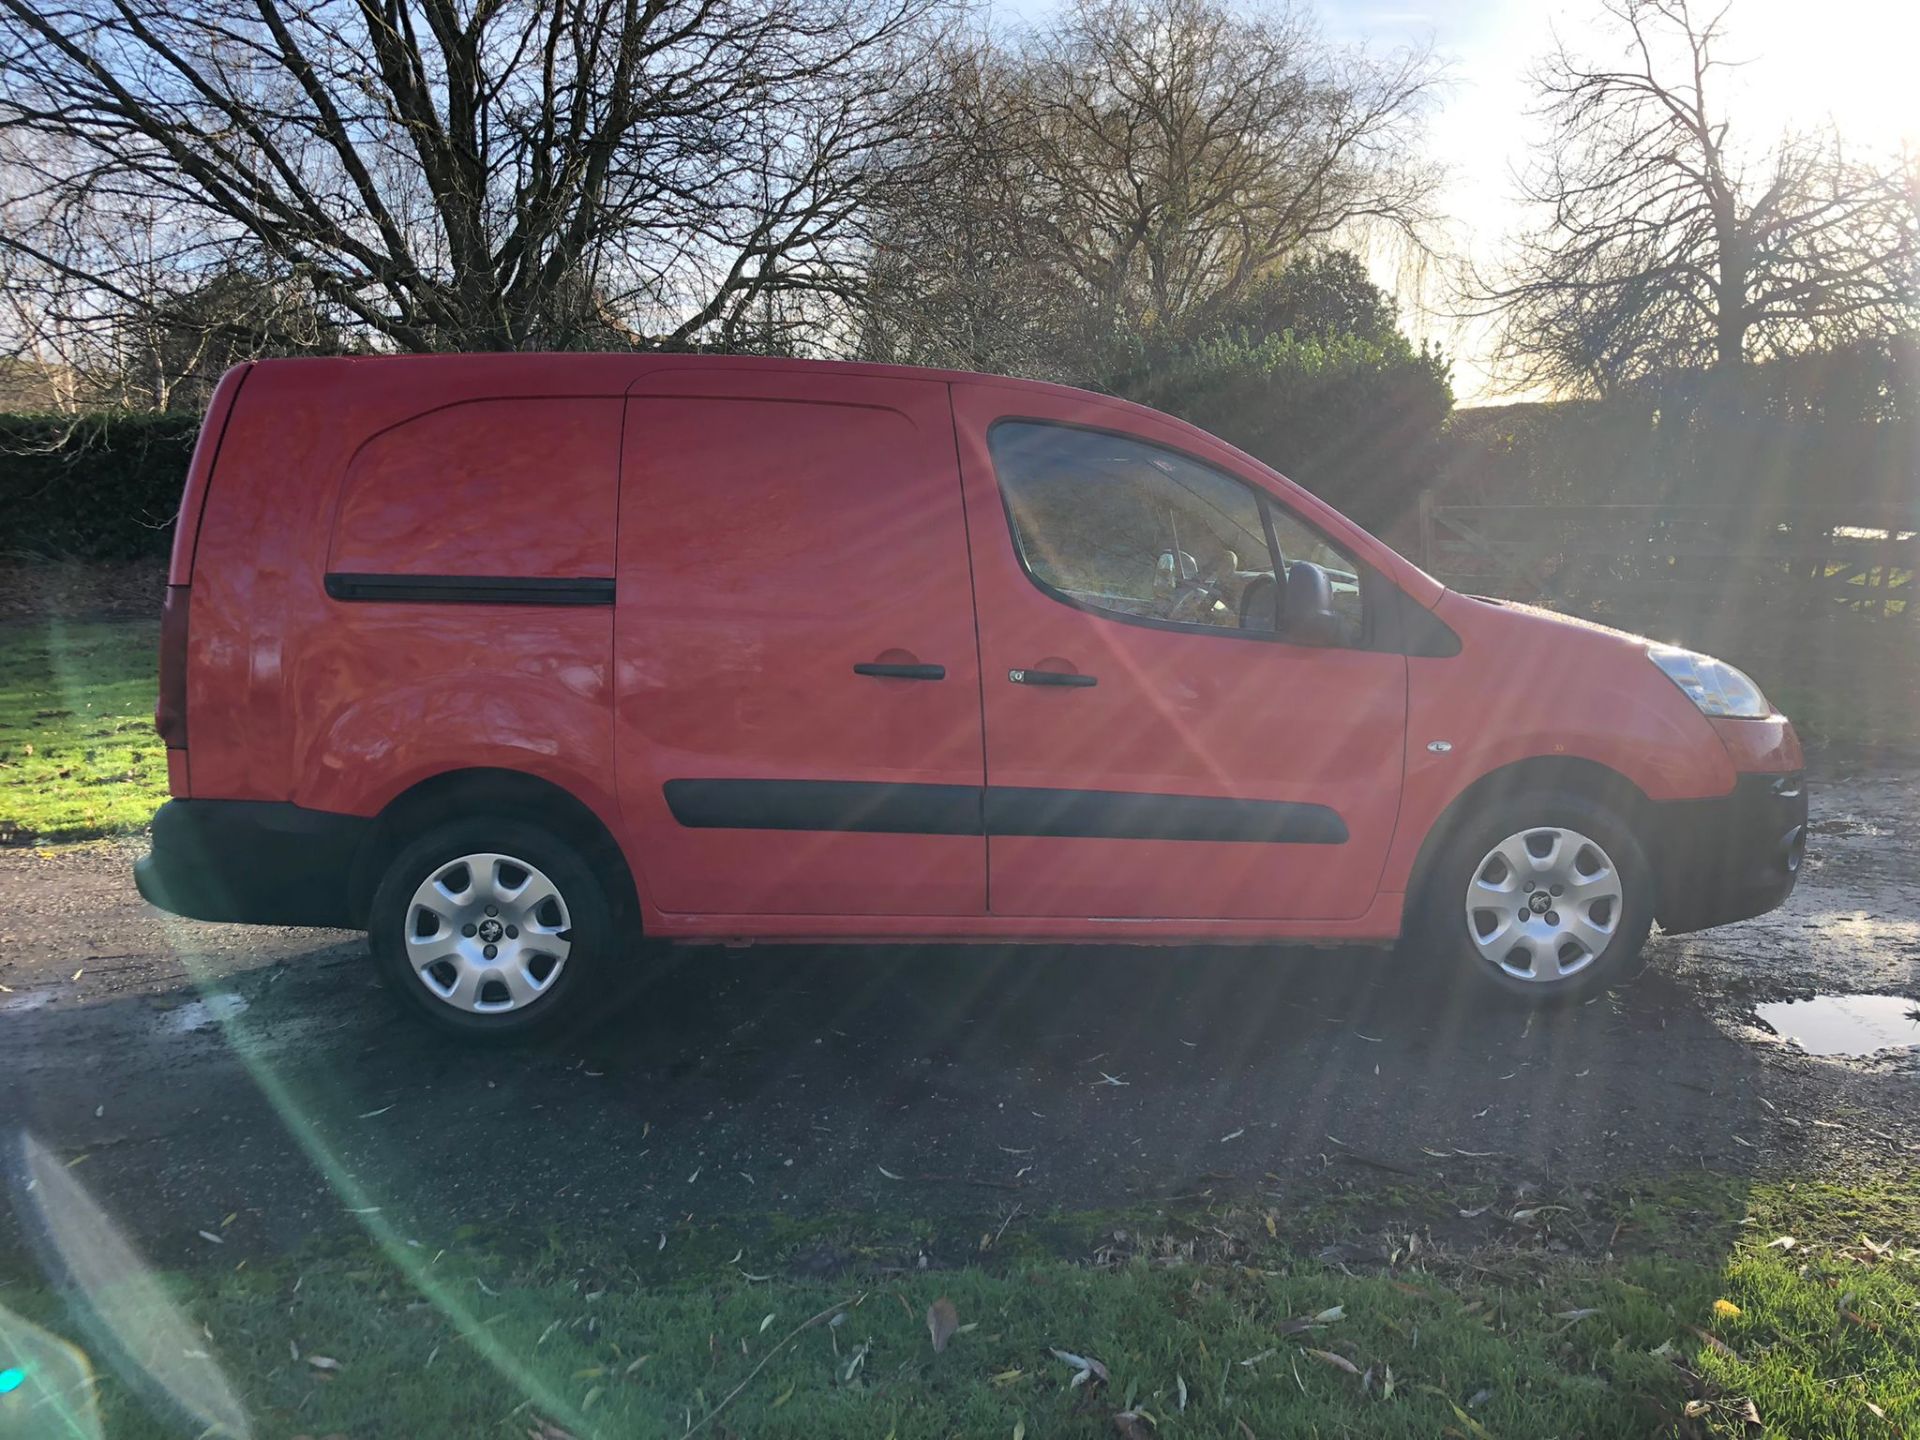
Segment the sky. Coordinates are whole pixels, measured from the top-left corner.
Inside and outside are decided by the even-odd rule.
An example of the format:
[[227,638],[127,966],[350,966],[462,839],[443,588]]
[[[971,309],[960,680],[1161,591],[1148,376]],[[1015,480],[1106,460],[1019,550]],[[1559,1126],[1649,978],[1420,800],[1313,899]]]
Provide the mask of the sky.
[[[1602,14],[1596,0],[1320,0],[1310,6],[1328,40],[1386,53],[1405,46],[1430,46],[1447,75],[1429,129],[1433,153],[1449,170],[1438,207],[1447,220],[1450,247],[1484,268],[1498,265],[1505,236],[1526,219],[1516,201],[1515,171],[1524,167],[1543,130],[1527,113],[1533,104],[1526,74],[1559,36],[1595,58],[1619,54],[1621,42],[1597,31]],[[1743,60],[1726,102],[1733,121],[1762,141],[1789,127],[1833,121],[1857,144],[1920,147],[1920,0],[1729,0],[1727,57]],[[1454,357],[1456,396],[1466,404],[1508,398],[1488,365],[1487,327],[1461,323],[1439,312],[1452,307],[1434,279],[1415,281],[1389,255],[1372,256],[1376,278],[1399,294],[1409,333],[1442,342]],[[994,16],[1016,22],[1044,20],[1055,0],[994,0]]]

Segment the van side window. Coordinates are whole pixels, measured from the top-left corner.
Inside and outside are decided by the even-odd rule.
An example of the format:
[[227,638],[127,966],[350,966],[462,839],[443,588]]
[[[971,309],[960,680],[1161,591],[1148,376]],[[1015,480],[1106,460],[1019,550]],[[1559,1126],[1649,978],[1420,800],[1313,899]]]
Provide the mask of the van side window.
[[1004,421],[991,428],[989,445],[1022,563],[1043,589],[1074,605],[1150,622],[1206,628],[1273,632],[1278,626],[1278,581],[1290,561],[1301,558],[1328,568],[1342,617],[1351,611],[1351,633],[1342,643],[1359,644],[1362,633],[1357,569],[1350,558],[1249,486],[1210,466],[1153,444],[1100,431],[1031,421]]

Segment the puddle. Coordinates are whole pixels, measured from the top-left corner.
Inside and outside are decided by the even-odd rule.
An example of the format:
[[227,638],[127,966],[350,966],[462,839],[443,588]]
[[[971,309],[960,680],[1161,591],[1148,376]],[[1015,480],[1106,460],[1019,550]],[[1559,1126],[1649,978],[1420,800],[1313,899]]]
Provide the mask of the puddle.
[[1791,1039],[1809,1054],[1825,1056],[1865,1056],[1889,1049],[1920,1046],[1920,1002],[1898,996],[1880,995],[1819,996],[1810,1000],[1772,1003],[1758,1006],[1755,1013],[1784,1039]]
[[167,1034],[187,1034],[211,1027],[248,1009],[248,1002],[237,993],[219,993],[202,1000],[191,1002],[165,1014],[156,1028]]

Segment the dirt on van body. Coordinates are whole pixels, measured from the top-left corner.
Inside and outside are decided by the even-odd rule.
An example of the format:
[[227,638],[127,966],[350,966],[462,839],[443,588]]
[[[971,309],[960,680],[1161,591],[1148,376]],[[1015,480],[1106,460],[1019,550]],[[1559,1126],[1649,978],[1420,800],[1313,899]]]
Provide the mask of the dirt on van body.
[[[1920,993],[1920,767],[1844,769],[1815,778],[1813,843],[1800,889],[1784,911],[1696,936],[1654,940],[1644,975],[1586,1006],[1533,1014],[1419,971],[1419,956],[1352,950],[916,947],[702,948],[676,951],[637,998],[590,1033],[512,1053],[477,1051],[430,1035],[381,994],[357,934],[197,925],[155,913],[133,892],[131,843],[0,854],[0,1151],[28,1133],[50,1148],[157,1263],[285,1249],[379,1213],[402,1234],[446,1235],[465,1223],[615,1226],[646,1245],[689,1217],[877,1211],[924,1216],[1018,1202],[1030,1214],[1243,1188],[1302,1199],[1357,1176],[1432,1184],[1581,1185],[1689,1171],[1817,1173],[1859,1161],[1910,1167],[1920,1148],[1920,1062],[1912,1049],[1850,1059],[1813,1058],[1759,1024],[1756,1005],[1823,992]],[[16,1225],[0,1211],[0,1258],[18,1249]]]

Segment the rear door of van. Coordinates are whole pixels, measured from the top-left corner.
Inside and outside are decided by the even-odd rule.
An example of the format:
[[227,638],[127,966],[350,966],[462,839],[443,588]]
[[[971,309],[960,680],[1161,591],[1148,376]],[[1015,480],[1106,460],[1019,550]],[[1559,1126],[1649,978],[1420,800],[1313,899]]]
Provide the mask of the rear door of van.
[[689,367],[652,372],[629,391],[624,428],[616,616],[616,769],[622,809],[639,838],[642,893],[661,912],[692,915],[984,915],[987,858],[979,814],[984,771],[978,666],[966,531],[947,385],[933,380]]

